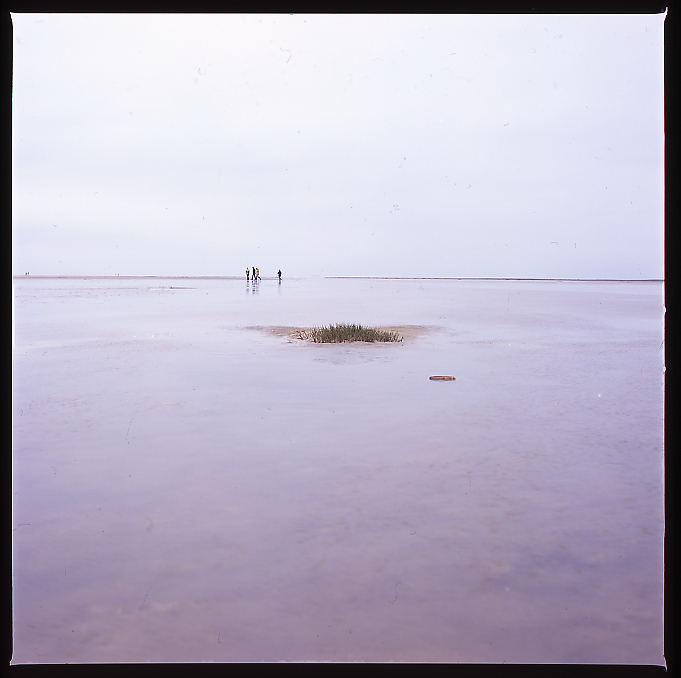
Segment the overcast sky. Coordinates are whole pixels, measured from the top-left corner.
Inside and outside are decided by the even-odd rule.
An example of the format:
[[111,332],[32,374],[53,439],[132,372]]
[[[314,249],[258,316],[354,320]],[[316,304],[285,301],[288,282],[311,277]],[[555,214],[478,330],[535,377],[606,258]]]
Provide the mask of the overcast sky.
[[44,274],[242,275],[246,266],[259,266],[262,275],[342,275],[663,278],[663,15],[143,15],[13,14],[14,40],[13,143],[13,273]]

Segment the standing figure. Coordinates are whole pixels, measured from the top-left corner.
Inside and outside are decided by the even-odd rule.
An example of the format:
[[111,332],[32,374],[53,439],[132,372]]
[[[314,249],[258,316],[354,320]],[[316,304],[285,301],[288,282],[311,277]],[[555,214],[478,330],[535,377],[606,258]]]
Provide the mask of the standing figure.
[[279,268],[278,273],[279,282],[281,282],[281,276],[282,274],[280,269]]
[[258,280],[260,280],[259,269],[257,266],[255,270],[256,278]]
[[249,277],[250,271],[248,267],[245,270],[246,274],[247,282],[249,281]]
[[252,267],[252,278],[251,278],[254,283],[256,279],[256,268],[254,267]]

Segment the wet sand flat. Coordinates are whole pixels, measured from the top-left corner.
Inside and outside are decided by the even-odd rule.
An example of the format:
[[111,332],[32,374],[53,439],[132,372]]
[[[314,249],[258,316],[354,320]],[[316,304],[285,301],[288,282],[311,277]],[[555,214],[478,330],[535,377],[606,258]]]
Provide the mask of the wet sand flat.
[[[14,663],[235,661],[322,661],[662,663],[663,466],[662,431],[663,376],[662,287],[660,283],[331,280],[269,281],[201,280],[179,291],[152,280],[29,280],[15,280],[13,442],[13,567]],[[316,344],[288,339],[291,329],[339,322],[403,329],[405,341],[395,344]],[[430,375],[455,375],[455,382],[430,381]]]

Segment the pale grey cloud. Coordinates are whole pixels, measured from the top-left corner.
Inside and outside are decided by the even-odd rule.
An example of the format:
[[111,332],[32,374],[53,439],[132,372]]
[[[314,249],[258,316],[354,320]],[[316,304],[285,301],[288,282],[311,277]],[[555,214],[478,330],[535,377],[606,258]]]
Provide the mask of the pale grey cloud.
[[663,158],[662,16],[322,15],[28,15],[14,15],[14,271],[57,273],[239,274],[246,264],[304,274],[341,274],[566,277],[662,277]]

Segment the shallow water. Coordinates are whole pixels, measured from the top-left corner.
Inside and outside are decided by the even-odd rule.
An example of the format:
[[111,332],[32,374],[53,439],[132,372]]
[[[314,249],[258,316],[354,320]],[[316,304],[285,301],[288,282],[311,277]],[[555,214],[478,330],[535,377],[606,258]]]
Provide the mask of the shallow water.
[[[236,280],[104,280],[16,279],[15,285],[13,505],[14,663],[328,660],[371,661],[663,663],[663,283],[412,280],[263,280],[257,286]],[[255,326],[312,326],[332,322],[425,326],[430,331],[398,344],[311,345],[251,328]],[[429,381],[434,374],[455,375],[456,382]]]

